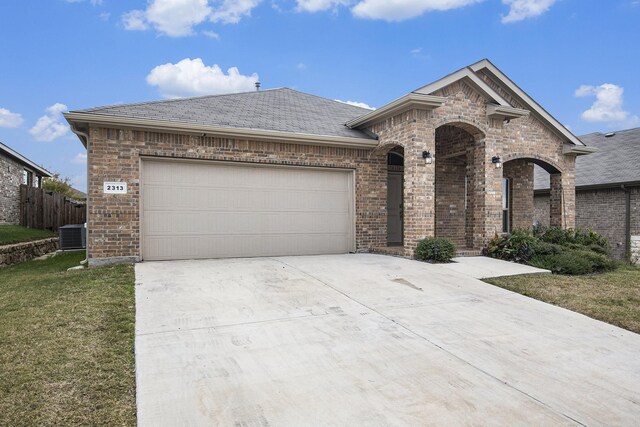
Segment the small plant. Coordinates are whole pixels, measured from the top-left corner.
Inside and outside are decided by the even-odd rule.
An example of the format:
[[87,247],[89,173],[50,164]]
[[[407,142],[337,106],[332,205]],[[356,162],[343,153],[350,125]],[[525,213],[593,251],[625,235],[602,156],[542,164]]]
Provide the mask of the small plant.
[[416,250],[416,258],[420,260],[441,263],[450,262],[455,255],[455,246],[449,239],[443,238],[425,238],[418,243]]

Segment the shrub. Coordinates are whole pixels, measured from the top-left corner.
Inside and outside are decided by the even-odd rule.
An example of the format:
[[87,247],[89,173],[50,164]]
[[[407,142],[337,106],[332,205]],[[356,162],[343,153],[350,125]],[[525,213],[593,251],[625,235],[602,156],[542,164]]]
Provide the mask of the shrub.
[[531,230],[516,230],[506,237],[495,236],[489,244],[486,252],[490,256],[506,260],[527,263],[533,266],[550,270],[557,274],[580,275],[615,270],[617,263],[608,257],[610,249],[608,242],[603,236],[591,230],[579,230],[535,227]]
[[442,263],[450,262],[455,255],[455,246],[449,239],[443,238],[425,238],[418,243],[416,250],[416,257],[420,260],[437,262]]
[[553,255],[548,255],[534,256],[530,261],[530,265],[540,268],[547,269],[556,274],[579,275],[589,274],[593,272],[593,267],[591,262],[586,258],[580,255],[580,252],[568,250],[559,254]]
[[525,262],[529,260],[533,254],[531,247],[538,241],[529,230],[514,230],[511,234],[506,237],[500,237],[496,235],[489,244],[487,252],[489,256],[501,259],[518,262]]
[[616,262],[604,255],[587,250],[565,250],[559,253],[538,254],[532,257],[529,264],[535,267],[551,270],[553,273],[569,275],[581,275],[601,272],[614,270],[616,266]]
[[611,249],[608,241],[605,237],[598,233],[592,230],[588,229],[584,230],[580,229],[576,229],[574,237],[574,242],[580,244],[584,246],[590,250],[603,254],[609,254]]
[[536,227],[532,230],[534,236],[545,242],[562,245],[575,249],[580,249],[591,250],[603,254],[610,254],[610,246],[607,239],[595,231],[588,229],[564,229],[556,227],[546,228]]
[[557,244],[550,243],[539,240],[535,240],[530,246],[530,249],[532,253],[532,257],[536,256],[555,255],[559,254],[564,250],[562,246]]

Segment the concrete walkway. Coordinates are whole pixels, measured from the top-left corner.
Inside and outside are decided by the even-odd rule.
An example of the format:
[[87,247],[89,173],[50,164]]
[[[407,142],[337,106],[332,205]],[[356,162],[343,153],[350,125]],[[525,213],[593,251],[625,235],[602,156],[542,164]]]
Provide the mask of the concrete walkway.
[[[350,255],[163,262],[136,264],[136,353],[138,418],[139,426],[208,425],[273,426],[338,425],[637,425],[640,415],[640,335],[484,283],[460,271],[453,265],[433,265],[382,255],[358,254]],[[495,268],[478,266],[479,271]]]

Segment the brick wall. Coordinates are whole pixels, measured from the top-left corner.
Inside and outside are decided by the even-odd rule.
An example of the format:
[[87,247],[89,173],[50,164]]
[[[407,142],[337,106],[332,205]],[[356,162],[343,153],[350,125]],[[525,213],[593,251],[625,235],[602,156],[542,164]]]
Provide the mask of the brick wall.
[[507,162],[503,166],[503,177],[508,178],[511,186],[510,203],[510,217],[511,229],[529,228],[533,225],[534,217],[534,197],[533,193],[534,185],[534,169],[533,164],[526,160],[520,159]]
[[0,223],[19,224],[20,200],[19,186],[23,180],[23,173],[24,169],[22,165],[7,157],[0,154]]
[[[91,127],[88,157],[90,174],[88,195],[89,213],[88,225],[89,231],[88,240],[90,261],[105,258],[121,257],[135,259],[140,257],[140,197],[140,162],[142,156],[154,156],[176,158],[261,163],[265,164],[347,168],[356,170],[356,246],[358,250],[367,250],[374,247],[386,245],[386,181],[387,177],[386,154],[370,155],[370,150],[303,145],[261,141],[241,140],[107,128]],[[103,181],[126,181],[128,185],[128,195],[102,194]]]
[[[608,189],[588,190],[576,191],[576,228],[589,228],[600,233],[608,239],[612,248],[612,257],[621,260],[625,258],[625,218],[626,206],[625,191],[619,188]],[[640,241],[640,188],[631,188],[631,231],[632,241]],[[549,195],[535,195],[535,219],[545,226],[549,226]],[[640,247],[636,247],[632,256],[640,257]]]

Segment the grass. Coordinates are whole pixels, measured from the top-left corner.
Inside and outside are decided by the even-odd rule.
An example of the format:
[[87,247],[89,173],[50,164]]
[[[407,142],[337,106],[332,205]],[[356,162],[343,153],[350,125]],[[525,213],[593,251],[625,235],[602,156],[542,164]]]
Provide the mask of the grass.
[[93,425],[135,425],[134,330],[134,278],[132,265],[123,265],[66,272],[67,267],[76,266],[84,257],[84,251],[60,254],[47,260],[26,262],[0,270],[0,425],[14,426]]
[[488,283],[543,301],[569,309],[599,320],[627,329],[636,333],[640,333],[640,267],[623,266],[614,271],[601,274],[584,276],[542,275],[529,275],[505,277],[486,279]]
[[0,227],[0,245],[3,245],[28,241],[52,237],[56,237],[56,234],[50,231],[29,228],[18,225],[12,225],[2,224]]

